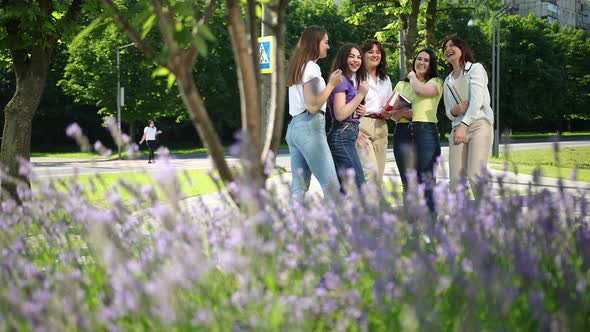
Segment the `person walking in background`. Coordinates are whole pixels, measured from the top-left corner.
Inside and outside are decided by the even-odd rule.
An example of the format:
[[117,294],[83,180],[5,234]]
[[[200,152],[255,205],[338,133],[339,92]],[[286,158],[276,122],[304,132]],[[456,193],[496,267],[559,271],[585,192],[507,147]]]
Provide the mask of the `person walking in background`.
[[412,68],[406,79],[397,83],[394,89],[411,102],[411,108],[398,109],[393,111],[393,117],[396,122],[394,138],[394,155],[402,183],[404,194],[408,189],[408,171],[416,170],[418,183],[425,185],[425,196],[428,207],[432,211],[436,210],[433,198],[433,188],[436,182],[434,167],[437,160],[441,153],[441,149],[438,132],[436,115],[439,102],[443,94],[442,79],[438,76],[436,56],[432,50],[426,49],[418,52],[413,61]]
[[332,73],[327,84],[322,77],[320,68],[316,62],[326,57],[329,49],[328,33],[324,28],[317,26],[309,26],[303,32],[289,62],[288,69],[287,84],[289,88],[289,113],[292,117],[287,129],[286,138],[289,148],[292,173],[292,188],[293,196],[297,199],[303,199],[309,187],[312,172],[318,180],[326,196],[329,191],[329,187],[333,186],[335,190],[339,190],[338,180],[335,167],[326,138],[325,125],[325,114],[326,102],[332,90],[342,82],[342,72],[338,69]]
[[385,50],[380,42],[374,39],[368,39],[363,42],[362,46],[364,66],[366,70],[369,89],[365,98],[366,102],[365,106],[366,110],[364,116],[360,118],[359,135],[357,142],[357,149],[361,159],[366,179],[374,179],[378,185],[382,183],[385,167],[388,142],[388,126],[383,108],[392,92],[392,86],[390,78],[386,75],[387,70]]
[[163,132],[158,130],[155,126],[154,121],[150,119],[148,122],[148,126],[144,128],[144,133],[138,145],[140,145],[145,141],[149,151],[148,162],[149,163],[155,162],[154,152],[157,148],[157,143],[156,139],[157,135],[161,134]]
[[332,71],[340,70],[343,74],[342,83],[334,88],[328,99],[328,107],[332,120],[331,127],[327,136],[330,149],[340,180],[341,188],[345,177],[346,170],[351,169],[355,170],[355,181],[358,188],[365,182],[365,177],[360,159],[355,145],[359,132],[359,117],[363,116],[366,110],[363,102],[370,86],[366,79],[366,72],[363,63],[363,54],[361,48],[353,44],[345,44],[340,48],[332,65]]
[[453,69],[444,81],[444,102],[447,116],[452,122],[452,129],[449,139],[449,173],[451,188],[455,187],[461,179],[467,178],[474,194],[479,195],[474,189],[477,182],[487,164],[493,141],[493,124],[494,118],[490,103],[491,99],[488,87],[488,77],[485,69],[482,64],[476,62],[471,49],[467,42],[456,36],[451,36],[444,41],[443,48],[444,56]]

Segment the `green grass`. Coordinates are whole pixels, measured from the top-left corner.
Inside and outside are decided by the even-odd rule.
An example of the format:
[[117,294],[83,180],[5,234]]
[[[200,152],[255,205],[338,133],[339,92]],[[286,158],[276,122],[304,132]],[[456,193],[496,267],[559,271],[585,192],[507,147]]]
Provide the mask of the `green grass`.
[[[113,151],[112,155],[108,157],[103,157],[98,153],[75,151],[67,151],[61,152],[32,152],[30,157],[48,157],[53,158],[76,159],[104,159],[113,160],[118,158],[117,151]],[[170,155],[181,155],[204,154],[208,152],[206,148],[200,147],[179,146],[179,147],[170,147]],[[140,151],[141,155],[147,156],[148,152],[144,146],[140,147]],[[288,144],[281,144],[278,150],[288,150]],[[122,150],[122,158],[126,158],[126,153]],[[230,148],[225,147],[226,152]]]
[[[65,190],[64,186],[73,181],[83,186],[86,200],[93,204],[101,204],[106,201],[105,196],[106,192],[115,188],[124,203],[129,203],[132,194],[122,186],[118,185],[121,181],[139,188],[144,185],[148,184],[154,186],[158,201],[166,201],[166,195],[162,189],[153,178],[153,174],[136,172],[138,173],[122,173],[91,175],[81,175],[74,177],[65,177],[60,179],[52,180],[60,183],[59,187]],[[187,170],[178,173],[178,181],[183,197],[189,197],[216,192],[220,189],[217,186],[205,171],[199,170]]]
[[[560,149],[558,154],[556,155],[553,149],[540,149],[509,152],[508,155],[502,152],[498,158],[490,158],[490,162],[495,163],[501,163],[508,162],[510,166],[510,171],[515,165],[519,173],[526,174],[532,174],[535,169],[540,168],[542,176],[566,179],[568,179],[574,166],[578,168],[577,177],[578,181],[590,182],[590,146],[582,147],[568,147]],[[498,165],[490,167],[494,169],[503,169],[503,166]]]
[[[519,139],[520,138],[524,139],[539,138],[547,138],[557,136],[557,132],[544,133],[532,132],[516,132],[510,135],[504,135],[507,137]],[[590,132],[564,132],[560,135],[563,137],[579,137],[590,136]]]
[[[118,158],[117,151],[113,151],[112,156],[104,157],[97,153],[87,152],[80,152],[73,151],[71,152],[32,152],[30,157],[48,157],[53,158],[76,159],[104,159],[113,160]],[[180,148],[169,151],[173,155],[187,155],[192,154],[207,153],[207,148]],[[141,155],[147,156],[148,152],[143,146],[140,151]],[[127,154],[122,151],[122,158],[126,158]]]
[[[557,132],[542,133],[536,132],[515,132],[510,135],[501,135],[505,138],[516,139],[535,139],[546,140],[549,138],[557,136]],[[561,137],[586,137],[590,138],[590,132],[562,132]],[[448,141],[449,134],[448,132],[443,135]],[[393,133],[389,133],[389,138],[392,139],[394,135]]]
[[31,157],[47,157],[56,158],[79,159],[90,159],[97,158],[95,159],[104,158],[100,154],[96,153],[88,152],[83,152],[79,151],[77,152],[74,151],[70,152],[31,152]]

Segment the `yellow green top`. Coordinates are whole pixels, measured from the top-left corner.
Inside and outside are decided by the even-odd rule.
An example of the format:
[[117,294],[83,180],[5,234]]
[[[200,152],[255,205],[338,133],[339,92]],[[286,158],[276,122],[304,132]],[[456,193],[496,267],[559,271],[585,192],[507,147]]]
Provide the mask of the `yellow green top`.
[[[426,82],[434,84],[437,88],[439,92],[436,96],[430,97],[424,97],[416,95],[409,82],[404,81],[400,81],[395,85],[394,91],[398,91],[412,103],[413,114],[412,121],[437,123],[437,119],[436,115],[439,102],[443,94],[443,82],[441,78],[435,77]],[[410,121],[403,117],[398,123],[406,123]]]

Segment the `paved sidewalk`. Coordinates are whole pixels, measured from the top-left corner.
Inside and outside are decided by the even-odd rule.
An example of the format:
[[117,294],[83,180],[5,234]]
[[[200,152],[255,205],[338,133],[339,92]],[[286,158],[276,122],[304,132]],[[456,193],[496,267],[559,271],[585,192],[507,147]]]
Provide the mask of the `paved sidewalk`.
[[[494,178],[505,174],[504,183],[504,187],[512,190],[525,192],[533,182],[533,175],[517,174],[500,170],[489,169],[490,172]],[[281,197],[286,200],[290,195],[289,187],[291,180],[291,168],[286,168],[287,172],[270,178],[267,183],[267,188],[273,188],[277,190],[277,197]],[[199,197],[191,197],[184,200],[184,203],[188,205],[198,202],[203,202],[209,206],[218,206],[221,202],[219,193],[203,195]],[[391,181],[401,184],[395,160],[392,158],[387,160],[384,177],[384,182]],[[559,178],[539,177],[539,190],[545,188],[551,191],[557,191],[559,187]],[[590,193],[590,183],[577,181],[562,180],[564,187],[568,190],[576,190],[580,189]],[[310,185],[310,189],[307,195],[324,195],[318,182],[313,176]],[[448,183],[448,163],[445,163],[444,168],[440,169],[437,178],[438,183]],[[497,186],[497,181],[494,185]]]

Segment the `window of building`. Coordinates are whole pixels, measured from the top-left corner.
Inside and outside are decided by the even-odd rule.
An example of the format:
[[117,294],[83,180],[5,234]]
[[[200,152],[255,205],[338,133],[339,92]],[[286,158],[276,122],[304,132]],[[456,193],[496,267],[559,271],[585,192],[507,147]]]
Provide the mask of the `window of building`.
[[558,6],[556,4],[552,3],[547,3],[548,12],[549,11],[553,13],[558,14]]

